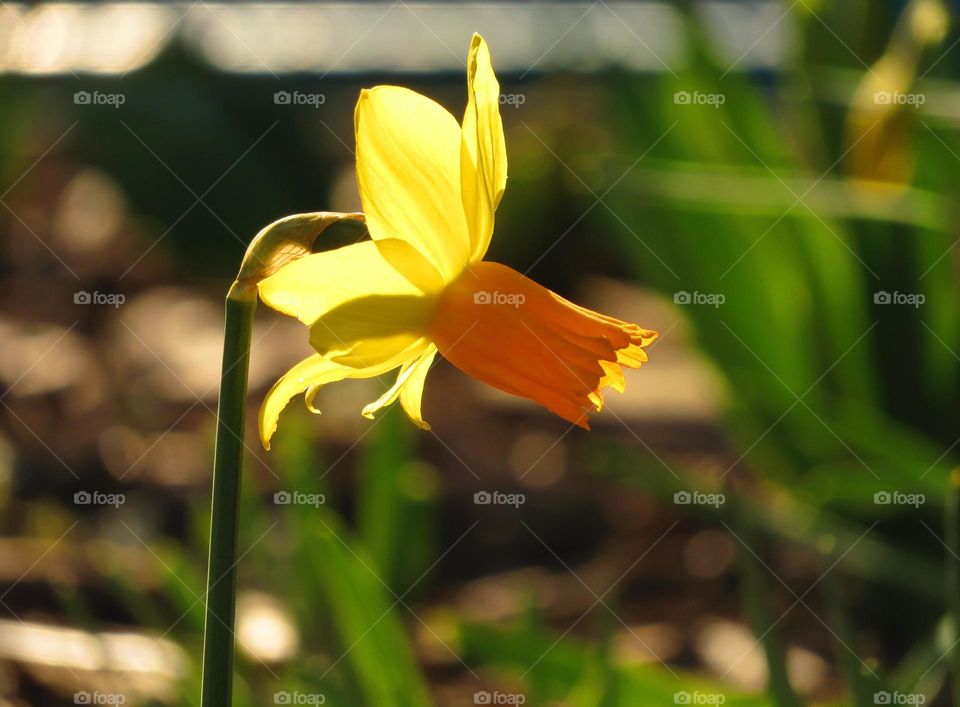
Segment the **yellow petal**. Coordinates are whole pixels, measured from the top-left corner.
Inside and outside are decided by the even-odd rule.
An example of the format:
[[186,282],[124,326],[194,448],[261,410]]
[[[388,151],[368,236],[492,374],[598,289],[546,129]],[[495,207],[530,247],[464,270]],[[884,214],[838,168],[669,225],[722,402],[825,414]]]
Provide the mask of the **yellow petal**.
[[355,112],[358,184],[370,234],[374,240],[395,238],[407,241],[433,264],[446,281],[452,281],[466,267],[471,249],[461,195],[460,164],[460,129],[452,115],[436,102],[407,89],[391,86],[380,86],[362,91]]
[[423,421],[420,411],[421,398],[426,375],[430,367],[437,350],[435,346],[429,345],[420,357],[409,361],[401,368],[396,381],[379,399],[368,405],[362,410],[362,414],[369,419],[373,419],[376,412],[396,401],[399,396],[403,408],[414,422],[423,429],[429,429],[429,425]]
[[400,393],[400,402],[403,409],[411,420],[422,429],[427,430],[431,429],[430,425],[423,419],[421,411],[422,394],[427,373],[431,368],[437,349],[434,345],[430,345],[417,362],[406,383]]
[[265,449],[270,450],[270,441],[277,427],[280,414],[294,396],[306,391],[309,397],[308,406],[313,412],[320,412],[312,406],[314,394],[324,385],[348,378],[366,378],[380,375],[401,365],[408,360],[416,360],[417,356],[430,344],[421,339],[415,345],[392,357],[379,362],[377,365],[363,368],[345,366],[318,354],[311,356],[297,364],[281,377],[266,395],[259,412],[258,426],[261,440]]
[[[305,256],[283,267],[273,275],[260,282],[259,291],[261,298],[268,306],[285,314],[295,317],[308,326],[312,325],[318,318],[346,302],[373,294],[405,296],[419,296],[424,291],[395,269],[381,254],[381,250],[373,241],[364,241],[337,249]],[[393,239],[390,244],[393,257],[398,259],[409,253],[414,258],[415,253],[409,244]]]
[[339,364],[362,368],[374,366],[409,347],[424,335],[435,306],[435,293],[424,291],[398,272],[381,254],[387,247],[396,261],[408,262],[410,271],[422,271],[423,264],[417,261],[420,256],[409,243],[394,238],[377,244],[371,241],[361,242],[335,250],[306,256],[287,265],[259,285],[260,296],[270,307],[297,318],[311,328],[310,341],[318,353]]
[[258,422],[261,441],[265,449],[270,450],[270,441],[277,427],[279,415],[293,397],[315,384],[319,385],[341,379],[346,368],[319,355],[313,355],[297,364],[279,379],[268,392],[260,408]]
[[480,35],[473,34],[467,65],[468,102],[463,121],[460,171],[462,195],[470,236],[472,263],[482,259],[488,248],[494,228],[494,213],[504,192],[507,178],[507,160],[503,129],[499,111],[500,88],[493,70],[488,47]]
[[[430,366],[430,362],[437,350],[432,344],[418,358],[407,361],[400,369],[395,383],[382,395],[364,408],[362,412],[363,416],[372,420],[375,413],[392,404],[402,393],[412,380],[419,378],[421,393],[423,388],[423,381]],[[421,366],[427,357],[426,366]]]
[[345,365],[363,368],[374,365],[379,361],[391,357],[426,335],[432,321],[437,299],[433,296],[372,295],[347,302],[319,318],[310,328],[310,343],[317,352]]

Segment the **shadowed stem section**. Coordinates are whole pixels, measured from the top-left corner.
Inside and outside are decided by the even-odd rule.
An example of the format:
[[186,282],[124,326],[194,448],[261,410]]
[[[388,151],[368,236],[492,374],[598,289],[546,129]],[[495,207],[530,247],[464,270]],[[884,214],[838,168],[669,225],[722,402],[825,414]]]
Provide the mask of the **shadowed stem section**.
[[950,477],[945,512],[945,534],[947,549],[945,560],[946,564],[946,603],[952,630],[950,638],[949,663],[952,676],[952,704],[956,707],[960,707],[960,633],[960,468],[954,469]]
[[232,699],[232,670],[233,666],[238,522],[249,355],[253,316],[257,304],[255,291],[233,285],[226,299],[225,328],[213,475],[211,522],[205,617],[201,707],[230,707]]

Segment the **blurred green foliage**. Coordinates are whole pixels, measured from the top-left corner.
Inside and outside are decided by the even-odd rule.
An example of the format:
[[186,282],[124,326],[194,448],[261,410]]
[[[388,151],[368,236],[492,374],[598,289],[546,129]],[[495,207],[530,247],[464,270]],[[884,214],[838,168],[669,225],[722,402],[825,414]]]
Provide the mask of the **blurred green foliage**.
[[[504,89],[531,92],[523,112],[504,112],[512,175],[499,215],[492,257],[524,269],[548,286],[566,292],[587,272],[628,278],[672,299],[676,292],[721,293],[724,305],[683,309],[699,348],[722,375],[729,400],[722,419],[730,462],[723,479],[705,478],[694,464],[667,456],[668,467],[629,437],[592,437],[578,461],[600,483],[669,508],[673,494],[688,488],[713,488],[737,500],[717,510],[689,505],[689,521],[751,538],[750,549],[791,548],[831,577],[811,591],[828,606],[836,663],[851,692],[834,704],[866,704],[878,688],[943,697],[947,663],[939,659],[956,640],[943,617],[943,547],[938,541],[949,473],[956,463],[960,356],[955,193],[960,157],[957,118],[918,113],[910,122],[916,172],[903,188],[877,196],[847,180],[844,135],[848,106],[829,97],[851,96],[868,65],[883,53],[900,3],[801,3],[792,13],[803,39],[801,55],[776,75],[726,72],[697,40],[691,63],[675,74],[502,77]],[[725,694],[727,706],[776,704],[681,669],[623,664],[610,652],[603,627],[591,626],[592,638],[562,633],[532,606],[517,625],[493,625],[458,615],[422,618],[420,601],[443,592],[433,581],[445,553],[465,528],[444,515],[443,479],[421,456],[422,441],[394,411],[358,443],[350,489],[334,488],[324,470],[331,464],[293,415],[277,436],[273,463],[281,482],[248,473],[243,509],[241,586],[270,592],[287,606],[303,640],[297,660],[269,666],[239,657],[237,703],[270,704],[277,689],[325,694],[328,705],[416,706],[434,703],[411,636],[426,631],[457,655],[453,663],[517,687],[532,705],[594,706],[672,704],[678,691]],[[243,240],[279,215],[325,208],[336,177],[353,157],[306,114],[277,129],[267,96],[275,89],[272,80],[217,76],[174,48],[149,68],[125,80],[129,104],[122,117],[84,118],[70,139],[77,158],[114,176],[143,217],[173,224],[200,193],[211,209],[193,208],[166,241],[182,281],[226,283],[242,256]],[[132,575],[116,574],[110,597],[141,624],[162,631],[179,615],[172,636],[199,655],[207,510],[205,497],[191,498],[187,535],[153,545],[163,600],[143,596]],[[34,139],[34,120],[70,123],[70,83],[7,78],[1,84],[2,173],[11,174]],[[349,136],[358,80],[325,78],[326,120],[331,133]],[[462,78],[442,76],[404,82],[460,111]],[[957,55],[948,53],[918,88],[955,96]],[[270,505],[271,485],[330,498],[321,508]],[[784,589],[762,563],[754,566],[756,586],[739,579],[748,603]],[[868,660],[859,638],[864,627],[895,638],[897,650]],[[874,494],[895,491],[926,496],[920,508],[875,504]],[[874,300],[878,291],[924,294],[923,307],[887,306]],[[677,106],[678,90],[725,95],[721,106]],[[77,626],[96,625],[81,597],[64,598],[63,610]],[[181,704],[195,704],[200,678],[195,669],[182,686]],[[221,178],[241,146],[263,143]],[[930,66],[955,38],[956,31],[925,57]],[[704,32],[692,13],[686,29],[696,41]],[[169,165],[169,173],[143,148],[142,139]],[[210,213],[229,214],[228,228]]]

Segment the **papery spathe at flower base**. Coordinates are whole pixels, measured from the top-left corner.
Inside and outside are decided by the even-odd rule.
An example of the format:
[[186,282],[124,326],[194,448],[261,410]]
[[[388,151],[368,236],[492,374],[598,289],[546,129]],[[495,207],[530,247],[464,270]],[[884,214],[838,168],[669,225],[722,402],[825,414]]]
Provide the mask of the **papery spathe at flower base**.
[[503,391],[533,400],[570,422],[589,430],[588,415],[603,408],[602,389],[624,390],[623,366],[636,368],[648,359],[643,349],[657,337],[655,332],[579,307],[504,265],[483,261],[494,230],[494,216],[507,182],[507,159],[499,106],[500,90],[484,39],[473,35],[467,65],[468,101],[462,124],[436,102],[405,88],[385,85],[362,91],[355,111],[356,157],[359,190],[371,240],[301,257],[259,283],[259,295],[268,306],[299,319],[310,328],[310,342],[317,353],[292,367],[269,392],[260,411],[260,438],[267,449],[282,410],[293,396],[304,392],[309,408],[321,386],[344,379],[373,377],[399,368],[396,381],[381,397],[361,410],[367,418],[398,399],[411,421],[428,430],[420,408],[425,378],[438,351],[460,370]]

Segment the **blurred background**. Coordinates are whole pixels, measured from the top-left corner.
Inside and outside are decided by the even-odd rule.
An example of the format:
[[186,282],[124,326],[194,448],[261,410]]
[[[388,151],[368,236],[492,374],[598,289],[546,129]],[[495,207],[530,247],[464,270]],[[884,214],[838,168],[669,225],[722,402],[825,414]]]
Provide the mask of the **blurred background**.
[[960,3],[944,0],[465,3],[396,2],[0,4],[0,705],[198,704],[210,476],[225,293],[253,233],[287,213],[359,209],[353,162],[352,110],[360,88],[396,82],[433,97],[460,117],[465,103],[464,61],[472,31],[486,35],[500,79],[510,174],[490,255],[575,301],[661,332],[646,365],[585,433],[533,405],[484,388],[440,360],[428,379],[423,408],[434,430],[419,432],[394,409],[370,423],[358,411],[382,392],[385,381],[346,382],[322,391],[320,418],[291,402],[269,454],[257,442],[254,413],[270,384],[309,351],[305,328],[261,307],[254,336],[240,548],[236,704],[241,705],[768,705],[953,704],[948,667],[959,638],[947,618],[945,558],[955,559],[944,524],[959,443],[960,335],[957,184],[960,173]]

